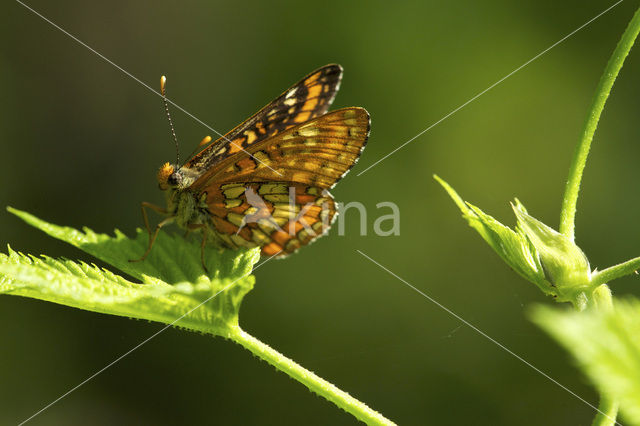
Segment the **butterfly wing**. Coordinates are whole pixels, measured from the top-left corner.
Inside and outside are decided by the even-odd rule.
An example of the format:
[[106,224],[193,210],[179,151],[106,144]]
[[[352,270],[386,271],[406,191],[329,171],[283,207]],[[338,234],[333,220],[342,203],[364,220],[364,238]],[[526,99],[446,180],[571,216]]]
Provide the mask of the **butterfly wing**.
[[237,182],[270,182],[277,181],[297,183],[329,189],[335,185],[350,169],[357,161],[367,141],[370,124],[369,115],[365,109],[357,107],[350,107],[331,112],[287,130],[273,137],[253,145],[245,152],[240,152],[219,163],[202,175],[189,188],[196,192],[206,191],[210,182],[224,183]]
[[335,64],[331,64],[320,68],[305,77],[251,117],[220,138],[206,147],[188,161],[184,166],[198,173],[202,173],[230,156],[247,149],[252,145],[271,137],[287,129],[326,113],[334,98],[339,87],[342,75],[342,66]]
[[262,255],[283,257],[293,252],[327,232],[336,216],[336,207],[333,198],[327,191],[317,187],[279,182],[268,182],[264,183],[237,183],[213,185],[208,193],[208,203],[214,234],[226,245],[232,248],[261,246]]
[[369,114],[362,108],[353,107],[334,111],[282,132],[275,136],[251,146],[248,153],[240,152],[220,163],[198,179],[189,189],[197,193],[205,192],[215,234],[229,247],[251,247],[260,246],[264,255],[286,255],[309,243],[326,232],[337,215],[333,198],[328,191],[354,165],[366,143],[369,131]]

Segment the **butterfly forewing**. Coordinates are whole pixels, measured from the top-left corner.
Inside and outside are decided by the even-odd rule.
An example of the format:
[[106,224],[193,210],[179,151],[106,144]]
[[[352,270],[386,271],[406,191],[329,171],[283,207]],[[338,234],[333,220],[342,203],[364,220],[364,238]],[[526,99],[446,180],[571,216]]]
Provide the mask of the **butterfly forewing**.
[[309,74],[255,114],[222,137],[209,145],[189,160],[184,166],[196,172],[201,173],[234,154],[248,150],[250,146],[275,135],[287,129],[326,113],[332,102],[339,87],[342,75],[342,68],[336,64],[329,64]]
[[206,191],[210,182],[256,182],[281,181],[330,188],[355,164],[367,140],[369,129],[369,114],[362,108],[352,107],[334,111],[287,130],[273,137],[251,146],[246,153],[242,152],[220,163],[203,175],[192,185],[194,189]]

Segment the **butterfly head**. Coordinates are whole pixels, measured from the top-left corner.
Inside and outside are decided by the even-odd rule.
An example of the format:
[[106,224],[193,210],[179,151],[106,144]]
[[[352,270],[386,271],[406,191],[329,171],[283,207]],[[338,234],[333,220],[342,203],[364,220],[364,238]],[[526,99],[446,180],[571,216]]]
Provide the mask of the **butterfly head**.
[[183,175],[178,167],[176,171],[176,166],[171,164],[167,162],[160,168],[157,174],[157,178],[159,186],[161,190],[166,190],[170,188],[176,188],[180,187],[183,182]]

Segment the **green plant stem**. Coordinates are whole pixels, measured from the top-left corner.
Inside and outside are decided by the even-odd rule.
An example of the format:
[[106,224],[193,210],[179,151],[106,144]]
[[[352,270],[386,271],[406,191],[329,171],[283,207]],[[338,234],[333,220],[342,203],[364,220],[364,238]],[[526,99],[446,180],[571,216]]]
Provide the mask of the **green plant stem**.
[[228,337],[250,351],[257,356],[306,386],[312,391],[335,404],[361,421],[371,425],[394,425],[394,423],[369,407],[320,377],[296,363],[247,333],[237,326]]
[[[598,409],[599,411],[593,421],[591,426],[612,426],[616,424],[616,421],[619,405],[618,401],[603,394],[600,397]],[[608,286],[603,283],[594,289],[592,293],[592,299],[596,309],[603,311],[610,311],[614,308],[613,303],[612,294]]]
[[592,426],[612,426],[616,424],[616,419],[619,405],[617,401],[607,398],[609,397],[601,396],[598,408],[599,411],[592,423]]
[[640,268],[640,257],[630,260],[597,272],[592,277],[591,282],[594,287],[603,284],[608,283],[616,279],[633,273]]
[[601,284],[594,289],[592,293],[591,298],[593,300],[595,308],[600,311],[605,312],[609,312],[614,309],[612,295],[610,288],[607,284]]
[[612,55],[599,82],[579,142],[574,153],[565,189],[560,220],[560,232],[573,241],[575,233],[575,220],[576,206],[579,193],[581,179],[595,131],[604,106],[617,76],[640,30],[640,8],[634,15]]
[[[599,82],[579,141],[571,164],[563,198],[559,231],[573,242],[575,238],[575,215],[581,180],[588,156],[592,140],[605,104],[620,70],[640,31],[640,7],[634,15],[612,55]],[[599,272],[592,279],[595,289],[592,296],[598,309],[613,309],[610,292],[605,283],[611,280],[635,271],[640,263],[639,259],[634,259]],[[601,395],[599,412],[594,419],[593,426],[614,425],[618,409],[618,402],[605,395]]]

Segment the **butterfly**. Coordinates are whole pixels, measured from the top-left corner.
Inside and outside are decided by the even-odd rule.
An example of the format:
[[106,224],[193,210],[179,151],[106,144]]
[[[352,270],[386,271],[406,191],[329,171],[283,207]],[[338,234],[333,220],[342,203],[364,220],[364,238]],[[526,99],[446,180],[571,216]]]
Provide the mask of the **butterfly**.
[[[343,70],[339,64],[329,64],[310,73],[252,116],[215,141],[206,136],[199,145],[201,149],[183,165],[166,163],[158,171],[157,178],[160,189],[166,192],[167,208],[142,202],[142,215],[149,237],[149,246],[140,261],[148,255],[161,228],[171,222],[189,231],[202,232],[201,256],[203,267],[205,246],[209,240],[232,249],[261,247],[261,255],[283,257],[292,253],[327,232],[337,215],[336,204],[329,191],[356,163],[366,144],[370,128],[370,116],[364,108],[350,107],[328,112],[340,85]],[[167,216],[152,231],[149,224],[146,207]],[[174,139],[175,134],[169,113],[163,76],[161,80],[161,92]]]

